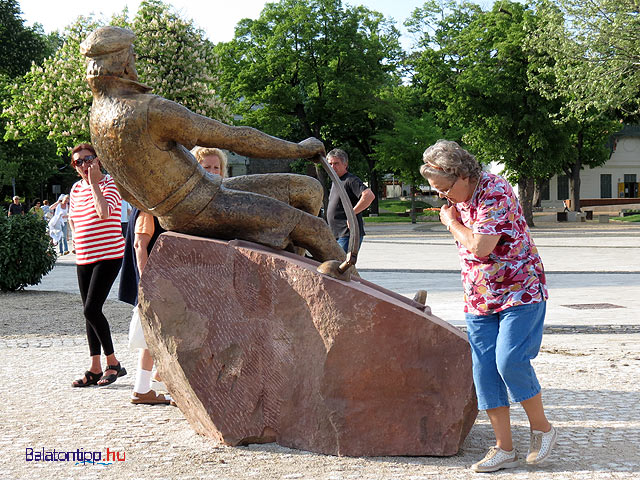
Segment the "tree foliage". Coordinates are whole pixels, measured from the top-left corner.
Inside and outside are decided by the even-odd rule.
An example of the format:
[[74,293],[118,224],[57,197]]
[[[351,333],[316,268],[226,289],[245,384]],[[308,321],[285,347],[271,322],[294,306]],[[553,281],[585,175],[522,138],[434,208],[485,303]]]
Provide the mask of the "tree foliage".
[[56,257],[50,238],[46,231],[46,223],[33,214],[9,216],[0,215],[0,290],[7,291],[23,290],[25,286],[38,284],[41,280],[55,265]]
[[560,108],[559,101],[547,99],[529,85],[527,76],[534,60],[524,46],[528,33],[536,23],[535,12],[517,2],[501,1],[495,3],[491,11],[483,11],[477,6],[467,3],[457,4],[453,2],[444,4],[430,2],[414,13],[410,25],[415,32],[422,33],[422,51],[416,62],[416,82],[440,108],[440,117],[450,124],[466,128],[463,140],[482,163],[501,162],[511,180],[518,183],[521,201],[528,223],[533,224],[532,206],[534,181],[557,172],[569,152],[568,131],[564,126],[553,121],[553,116]]
[[55,47],[55,35],[47,37],[42,30],[41,26],[28,27],[24,25],[24,21],[21,17],[21,12],[17,0],[0,0],[0,75],[10,79],[23,74],[30,68],[32,63],[40,64],[52,51]]
[[375,135],[374,156],[376,160],[376,169],[381,173],[391,173],[402,182],[415,186],[424,182],[419,170],[422,163],[422,155],[426,147],[434,143],[445,136],[443,129],[437,123],[434,113],[423,107],[419,90],[411,86],[403,85],[388,92],[385,96],[387,100],[393,107],[394,114],[389,128],[382,129]]
[[[23,75],[34,65],[38,65],[58,47],[58,34],[44,35],[40,26],[29,27],[25,26],[18,3],[13,0],[0,0],[0,105],[9,99],[13,80]],[[31,143],[25,145],[17,141],[0,141],[0,188],[11,185],[14,180],[17,190],[28,196],[34,195],[43,181],[56,171],[52,161],[54,157],[50,142],[40,136]],[[0,138],[4,137],[6,120],[0,119]]]
[[[32,140],[45,135],[56,144],[58,154],[65,156],[72,145],[90,140],[89,129],[89,111],[92,101],[91,93],[86,82],[85,61],[79,51],[79,45],[88,34],[104,23],[89,17],[79,18],[63,32],[64,44],[54,55],[45,60],[42,66],[33,65],[28,73],[10,87],[10,98],[4,102],[3,116],[8,119],[6,139]],[[141,80],[151,86],[157,94],[178,102],[199,113],[218,118],[227,119],[227,109],[219,100],[214,88],[217,64],[212,45],[205,37],[203,31],[196,28],[192,21],[183,19],[171,10],[169,6],[156,0],[142,2],[133,22],[128,22],[127,10],[111,19],[111,24],[130,28],[138,35],[135,46],[138,58],[136,65]]]
[[[570,22],[566,22],[561,4],[541,0],[536,6],[537,22],[526,40],[527,49],[533,53],[536,60],[534,67],[529,70],[529,79],[531,87],[539,91],[546,98],[560,101],[561,107],[555,117],[558,124],[563,124],[569,135],[570,150],[560,167],[560,171],[569,177],[570,196],[573,210],[580,211],[580,170],[587,166],[592,168],[604,165],[610,156],[607,138],[621,127],[615,110],[623,110],[630,102],[619,97],[623,92],[613,85],[595,85],[592,76],[591,65],[586,69],[584,45],[579,43],[586,40],[578,35],[572,24],[580,24],[584,19],[573,18]],[[595,19],[588,19],[589,24],[601,23]],[[604,87],[605,91],[597,92]]]
[[343,6],[340,0],[283,0],[278,3],[268,3],[257,20],[244,19],[237,25],[234,40],[218,46],[222,64],[221,89],[227,102],[241,118],[242,123],[256,127],[274,135],[296,141],[309,136],[321,137],[328,147],[339,146],[348,149],[351,159],[366,159],[370,172],[370,181],[374,183],[373,166],[373,135],[389,118],[390,110],[380,96],[383,87],[397,83],[395,72],[401,50],[398,43],[399,33],[381,14],[362,7]]
[[419,169],[422,163],[421,158],[426,145],[434,143],[443,136],[442,130],[438,127],[433,116],[429,114],[425,114],[421,117],[406,116],[402,111],[396,119],[391,129],[380,132],[375,137],[377,141],[374,147],[374,156],[376,160],[376,169],[381,172],[391,172],[403,183],[411,184],[411,211],[412,223],[416,223],[415,200],[415,187],[423,181]]
[[565,112],[579,118],[611,110],[618,110],[628,115],[640,113],[640,4],[635,0],[540,0],[537,5],[538,15],[542,19],[532,36],[532,45],[550,55],[554,61],[541,71],[555,78],[555,82],[539,83],[547,97],[562,96],[565,101]]

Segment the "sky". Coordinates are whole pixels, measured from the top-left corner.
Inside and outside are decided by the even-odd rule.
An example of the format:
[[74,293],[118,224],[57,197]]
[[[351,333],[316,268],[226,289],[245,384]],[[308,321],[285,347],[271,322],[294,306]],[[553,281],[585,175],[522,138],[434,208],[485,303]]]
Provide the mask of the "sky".
[[[140,0],[103,0],[97,1],[57,0],[18,0],[25,22],[29,25],[39,22],[47,33],[56,30],[62,30],[79,16],[93,14],[98,17],[103,16],[108,19],[115,13],[120,13],[127,5],[131,19],[140,5]],[[232,0],[229,4],[225,1],[164,0],[164,2],[172,5],[184,18],[193,19],[196,25],[204,30],[211,42],[230,41],[233,37],[235,25],[242,18],[257,19],[266,2],[262,0]],[[412,40],[403,28],[402,24],[415,8],[424,4],[419,0],[343,0],[343,4],[356,5],[364,5],[373,10],[381,12],[385,17],[394,19],[398,28],[403,32],[402,44],[406,48],[410,48]]]

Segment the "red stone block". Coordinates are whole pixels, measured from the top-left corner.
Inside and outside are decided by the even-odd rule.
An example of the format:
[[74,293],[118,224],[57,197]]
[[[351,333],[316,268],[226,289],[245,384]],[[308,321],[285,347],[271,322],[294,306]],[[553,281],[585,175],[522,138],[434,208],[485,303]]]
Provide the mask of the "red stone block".
[[478,415],[472,378],[470,350],[465,335],[439,318],[417,308],[419,304],[363,280],[341,281],[316,273],[317,262],[243,241],[226,242],[167,232],[160,237],[148,261],[141,282],[140,300],[144,333],[162,377],[182,412],[196,431],[230,445],[275,441],[284,446],[327,454],[358,456],[414,455],[455,455]]

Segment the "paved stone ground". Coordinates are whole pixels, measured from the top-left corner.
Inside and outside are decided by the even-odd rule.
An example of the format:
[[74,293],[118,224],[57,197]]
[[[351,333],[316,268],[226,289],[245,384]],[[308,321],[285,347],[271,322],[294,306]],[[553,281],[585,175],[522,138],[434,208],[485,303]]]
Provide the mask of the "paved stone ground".
[[[177,408],[138,406],[128,403],[133,381],[134,355],[126,350],[124,334],[115,336],[117,353],[132,372],[111,386],[73,389],[68,384],[85,368],[86,340],[78,336],[31,336],[0,339],[0,378],[4,379],[2,398],[3,421],[0,427],[0,479],[49,478],[106,478],[317,479],[455,479],[478,478],[468,468],[492,444],[493,436],[486,415],[481,414],[458,455],[449,458],[413,457],[354,458],[327,456],[284,448],[275,444],[226,447],[195,434]],[[558,447],[548,464],[535,468],[525,466],[496,475],[519,479],[631,479],[640,477],[640,419],[638,415],[640,371],[640,334],[596,334],[564,335],[546,335],[541,353],[535,363],[549,416],[560,432]],[[26,462],[26,448],[49,451],[119,452],[125,460],[106,465],[76,464],[72,462]],[[525,415],[520,406],[513,406],[514,435],[517,448],[525,453],[528,445],[528,429]]]
[[[83,323],[79,295],[62,286],[63,280],[75,275],[73,267],[56,266],[49,291],[36,289],[0,295],[0,365],[2,420],[0,427],[0,479],[50,478],[171,479],[177,478],[246,479],[463,479],[483,477],[467,469],[495,441],[486,415],[482,412],[458,455],[446,458],[428,457],[353,458],[328,456],[284,448],[274,444],[226,448],[194,433],[178,408],[141,406],[129,404],[137,356],[126,348],[126,334],[131,307],[109,299],[104,310],[111,323],[118,357],[131,373],[110,386],[73,389],[69,383],[87,368],[87,345],[80,327]],[[624,304],[625,308],[612,310],[590,322],[581,321],[578,315],[560,318],[544,337],[542,350],[535,362],[548,415],[559,431],[558,446],[549,462],[535,468],[525,466],[493,475],[511,479],[640,479],[640,392],[640,337],[636,295],[625,286],[636,288],[638,230],[605,230],[602,242],[624,247],[604,250],[599,243],[592,245],[596,256],[603,252],[611,255],[608,271],[623,272],[629,279],[584,300]],[[587,288],[601,288],[609,283],[607,273],[599,274],[587,255],[569,284],[558,283],[568,299]],[[26,450],[100,452],[105,465],[26,461]],[[517,404],[512,410],[516,448],[526,453],[528,442],[528,425],[522,408]],[[397,253],[402,256],[409,244],[400,238],[415,232],[395,233],[396,247],[376,274],[397,267]],[[557,271],[567,267],[564,253],[549,249],[550,263]],[[575,233],[587,246],[598,234],[593,227],[589,233]],[[562,244],[566,236],[549,233],[548,248]],[[385,237],[371,229],[372,236],[362,248],[374,250],[376,240]],[[106,450],[118,452],[124,461],[104,462]],[[599,278],[598,282],[582,282],[586,275]]]

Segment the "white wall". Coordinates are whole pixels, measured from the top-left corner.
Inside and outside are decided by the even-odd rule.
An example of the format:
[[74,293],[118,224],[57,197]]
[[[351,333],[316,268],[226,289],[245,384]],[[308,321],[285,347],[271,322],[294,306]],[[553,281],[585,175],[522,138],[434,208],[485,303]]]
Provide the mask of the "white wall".
[[[581,179],[580,198],[601,198],[600,183],[600,174],[610,174],[612,182],[611,190],[613,199],[618,197],[618,182],[624,182],[624,174],[635,174],[638,182],[640,179],[640,137],[625,136],[627,137],[619,137],[616,143],[615,149],[607,163],[601,167],[591,168],[588,167],[581,171]],[[550,200],[542,202],[544,207],[557,206],[562,206],[562,199],[557,199],[557,178],[555,175],[550,181]]]

